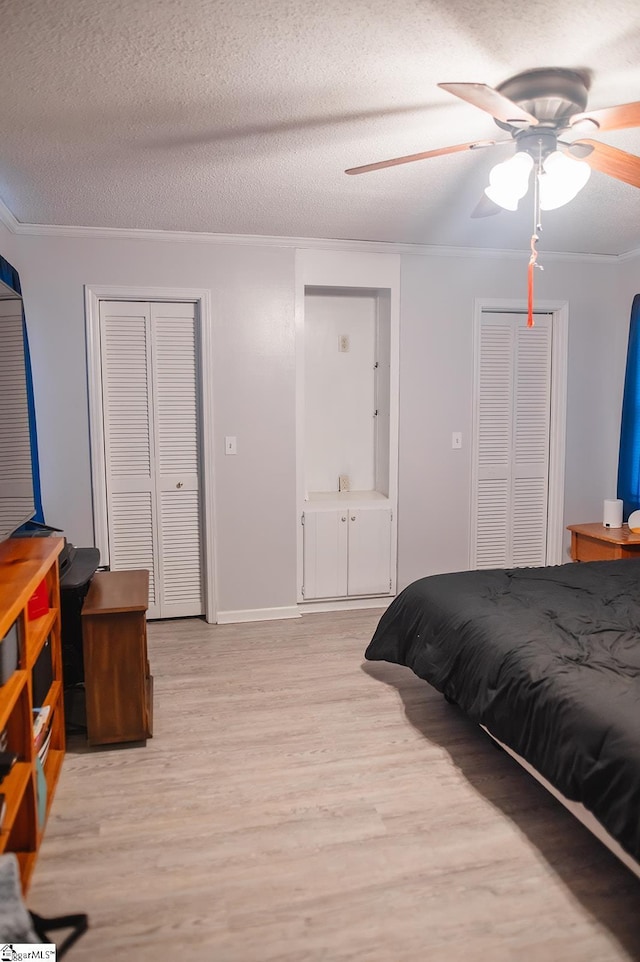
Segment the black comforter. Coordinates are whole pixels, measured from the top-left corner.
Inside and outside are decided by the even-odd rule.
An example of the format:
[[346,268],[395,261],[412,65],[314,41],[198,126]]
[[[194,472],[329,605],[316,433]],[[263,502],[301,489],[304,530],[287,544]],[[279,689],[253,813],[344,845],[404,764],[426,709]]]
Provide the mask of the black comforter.
[[633,560],[562,565],[557,567],[461,572],[424,578],[407,587],[386,610],[364,655],[368,660],[385,660],[410,667],[521,756],[568,798],[582,803],[634,859],[640,860],[640,562]]

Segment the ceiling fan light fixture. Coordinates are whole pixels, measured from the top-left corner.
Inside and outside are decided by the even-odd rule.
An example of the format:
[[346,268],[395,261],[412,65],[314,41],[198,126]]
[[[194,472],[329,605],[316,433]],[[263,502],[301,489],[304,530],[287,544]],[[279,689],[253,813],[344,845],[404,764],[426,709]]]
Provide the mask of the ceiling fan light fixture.
[[571,159],[561,151],[556,150],[547,156],[543,162],[541,171],[539,175],[540,209],[545,210],[553,210],[565,205],[573,199],[586,184],[589,179],[591,172],[590,166],[583,161]]
[[523,151],[519,151],[507,161],[495,165],[490,172],[490,185],[485,189],[485,193],[492,201],[505,209],[514,211],[517,209],[519,200],[527,193],[531,171],[534,165],[532,157]]

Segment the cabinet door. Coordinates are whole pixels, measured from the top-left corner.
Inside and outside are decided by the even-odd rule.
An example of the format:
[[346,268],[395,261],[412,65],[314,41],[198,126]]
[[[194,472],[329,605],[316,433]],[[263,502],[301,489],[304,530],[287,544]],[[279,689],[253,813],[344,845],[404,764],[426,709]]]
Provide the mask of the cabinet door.
[[347,593],[347,512],[342,510],[328,510],[322,511],[304,512],[303,558],[304,596],[305,600],[337,597],[344,597]]
[[391,508],[358,508],[349,512],[348,565],[348,596],[379,594],[389,593],[391,580]]

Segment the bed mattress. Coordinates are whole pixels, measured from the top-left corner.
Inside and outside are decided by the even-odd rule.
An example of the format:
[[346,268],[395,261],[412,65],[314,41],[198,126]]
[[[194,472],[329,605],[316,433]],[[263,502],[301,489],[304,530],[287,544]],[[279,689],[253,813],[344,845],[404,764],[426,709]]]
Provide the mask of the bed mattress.
[[640,563],[634,559],[533,568],[488,570],[436,575],[418,580],[402,591],[386,610],[364,655],[369,660],[382,660],[408,666],[524,759],[568,799],[582,803],[633,858],[640,861]]

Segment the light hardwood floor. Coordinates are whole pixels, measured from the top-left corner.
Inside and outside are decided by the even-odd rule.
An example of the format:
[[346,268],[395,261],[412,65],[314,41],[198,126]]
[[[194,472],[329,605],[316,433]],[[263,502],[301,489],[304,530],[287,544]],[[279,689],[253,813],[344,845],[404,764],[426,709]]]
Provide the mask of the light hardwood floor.
[[28,906],[43,915],[82,911],[90,915],[90,930],[69,953],[70,962],[189,960],[196,962],[497,962],[606,962],[640,958],[640,882],[536,783],[440,695],[405,668],[363,661],[363,652],[381,611],[308,614],[298,620],[212,627],[197,619],[150,624],[150,659],[155,679],[155,735],[145,746],[89,750],[75,737],[71,742],[29,896]]

